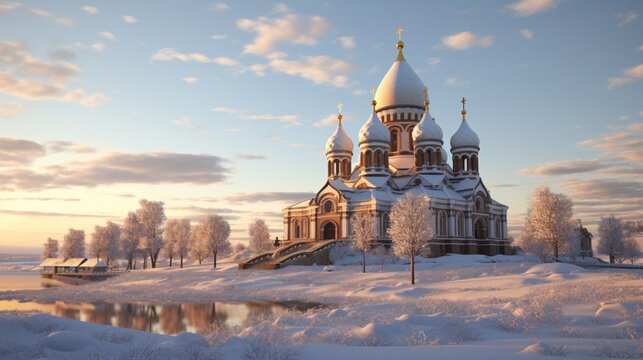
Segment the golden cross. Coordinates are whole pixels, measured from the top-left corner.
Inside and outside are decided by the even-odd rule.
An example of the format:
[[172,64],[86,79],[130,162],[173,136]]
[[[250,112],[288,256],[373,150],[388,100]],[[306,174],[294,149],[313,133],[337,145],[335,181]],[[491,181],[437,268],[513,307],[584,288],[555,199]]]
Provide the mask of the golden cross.
[[424,87],[423,91],[424,97],[425,102],[428,98],[429,88],[428,87]]
[[402,26],[398,26],[397,29],[398,41],[402,41],[402,36],[403,28]]
[[463,106],[463,110],[465,110],[465,104],[467,100],[465,100],[467,99],[463,97],[461,101],[461,102]]
[[344,106],[340,101],[337,106],[340,115],[342,114],[343,106]]

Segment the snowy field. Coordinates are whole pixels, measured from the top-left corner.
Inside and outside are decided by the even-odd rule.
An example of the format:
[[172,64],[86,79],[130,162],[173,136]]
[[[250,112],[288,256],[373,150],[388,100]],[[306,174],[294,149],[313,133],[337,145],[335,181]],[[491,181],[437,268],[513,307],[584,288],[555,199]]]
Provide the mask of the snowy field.
[[322,267],[291,266],[277,271],[239,271],[235,262],[227,258],[216,271],[208,265],[136,271],[102,282],[79,286],[0,292],[0,300],[81,303],[85,302],[174,303],[240,302],[254,300],[320,302],[329,306],[304,312],[290,311],[253,317],[235,326],[214,326],[203,336],[188,333],[172,336],[143,332],[31,313],[0,313],[0,359],[41,359],[205,359],[209,358],[234,359],[427,359],[548,359],[554,357],[586,359],[599,358],[643,358],[643,272],[639,270],[587,270],[570,264],[541,264],[521,256],[455,256],[423,260],[416,267],[417,285],[410,286],[408,264],[387,264],[382,273],[379,265],[368,266],[364,275],[359,265],[336,266],[334,271],[324,271]]

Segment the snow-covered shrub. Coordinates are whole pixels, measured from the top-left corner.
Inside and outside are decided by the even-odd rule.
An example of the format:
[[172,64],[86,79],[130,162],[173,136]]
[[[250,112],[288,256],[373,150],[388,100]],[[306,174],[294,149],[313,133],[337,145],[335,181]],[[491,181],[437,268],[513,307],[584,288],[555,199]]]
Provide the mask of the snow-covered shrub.
[[545,356],[560,357],[564,357],[568,355],[570,351],[566,345],[556,346],[539,341],[526,347],[523,351],[523,353],[537,353]]
[[618,359],[630,359],[639,358],[643,357],[643,347],[635,348],[624,347],[620,346],[617,348],[610,344],[609,342],[604,341],[596,345],[594,350],[596,355],[602,357]]
[[341,260],[348,257],[355,257],[357,254],[357,250],[355,250],[350,242],[342,242],[330,248],[329,255],[329,259],[332,264],[337,264]]
[[508,332],[513,333],[521,334],[526,333],[532,330],[534,326],[527,318],[519,316],[514,315],[514,313],[509,311],[501,311],[497,317],[498,327],[504,331]]
[[438,345],[438,340],[429,338],[426,333],[423,329],[418,329],[408,338],[408,346],[433,346]]
[[245,360],[295,360],[300,358],[299,352],[292,348],[280,346],[271,342],[268,335],[261,337],[255,337],[250,340],[244,350],[243,355]]

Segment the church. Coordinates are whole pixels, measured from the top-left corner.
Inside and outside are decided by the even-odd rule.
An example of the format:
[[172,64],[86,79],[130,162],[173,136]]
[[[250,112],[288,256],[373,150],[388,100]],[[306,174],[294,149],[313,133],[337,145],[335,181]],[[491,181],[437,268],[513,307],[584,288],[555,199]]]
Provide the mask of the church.
[[[511,253],[507,230],[507,206],[493,199],[481,178],[479,164],[480,139],[467,122],[466,99],[462,98],[461,124],[450,140],[451,163],[444,145],[442,129],[430,113],[428,90],[403,56],[404,43],[400,38],[397,44],[397,57],[375,91],[370,115],[359,131],[357,150],[342,125],[341,108],[337,127],[326,143],[327,179],[314,198],[308,199],[283,209],[284,227],[283,244],[305,241],[314,242],[333,239],[349,239],[351,234],[350,219],[354,214],[367,213],[376,218],[377,235],[373,243],[390,244],[391,240],[388,235],[389,213],[395,201],[408,192],[429,197],[433,216],[434,237],[428,240],[434,256],[449,253],[494,255]],[[352,164],[354,151],[359,151],[359,164]]]

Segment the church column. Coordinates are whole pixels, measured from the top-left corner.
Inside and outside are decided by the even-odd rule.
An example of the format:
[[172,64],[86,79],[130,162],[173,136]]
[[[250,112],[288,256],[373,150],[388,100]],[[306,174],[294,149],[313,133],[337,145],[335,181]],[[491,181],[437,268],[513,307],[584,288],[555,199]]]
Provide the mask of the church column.
[[489,218],[489,238],[494,238],[498,239],[502,237],[497,236],[496,232],[495,221],[495,216],[493,215],[492,214]]
[[501,234],[501,238],[504,239],[508,238],[508,235],[506,215],[502,215],[501,218],[501,228],[503,233]]
[[449,237],[455,237],[456,232],[455,229],[455,211],[453,210],[449,210],[448,213],[449,214],[448,221],[448,231]]
[[465,214],[465,225],[466,231],[465,231],[467,239],[473,237],[473,225],[470,211],[467,211]]
[[349,220],[350,220],[348,216],[349,215],[345,208],[344,208],[340,214],[340,223],[341,231],[339,231],[337,238],[347,238],[349,235]]

